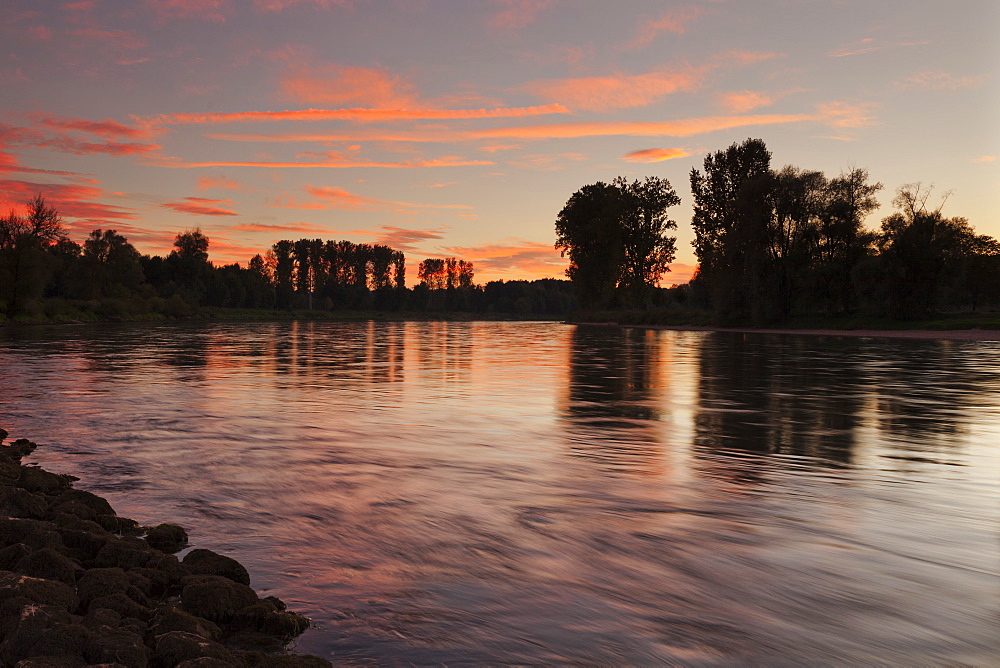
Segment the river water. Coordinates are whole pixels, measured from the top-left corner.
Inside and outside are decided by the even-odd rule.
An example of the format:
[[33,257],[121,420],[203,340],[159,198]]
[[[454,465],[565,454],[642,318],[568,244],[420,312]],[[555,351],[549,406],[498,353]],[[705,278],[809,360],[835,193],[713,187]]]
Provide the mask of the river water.
[[106,496],[120,513],[145,523],[174,522],[187,527],[194,545],[232,554],[248,566],[256,589],[281,598],[315,622],[295,647],[349,664],[543,663],[660,664],[805,663],[998,664],[1000,651],[1000,343],[641,330],[544,323],[298,323],[34,327],[0,332],[0,427],[40,443],[34,461],[81,478],[77,486]]

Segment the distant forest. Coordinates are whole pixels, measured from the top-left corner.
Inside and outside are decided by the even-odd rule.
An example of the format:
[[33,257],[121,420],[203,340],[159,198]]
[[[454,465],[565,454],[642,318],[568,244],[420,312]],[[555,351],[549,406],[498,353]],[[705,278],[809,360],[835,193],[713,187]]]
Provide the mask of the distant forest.
[[864,220],[879,207],[875,194],[883,188],[861,168],[834,177],[790,166],[775,171],[763,140],[750,139],[706,156],[702,170],[692,169],[694,248],[700,267],[690,284],[659,288],[676,254],[675,222],[667,214],[681,201],[668,180],[655,177],[629,182],[623,178],[587,185],[572,195],[556,218],[556,248],[569,258],[568,280],[474,282],[474,264],[459,258],[426,258],[419,265],[416,285],[406,287],[405,254],[384,245],[310,239],[277,241],[265,255],[256,255],[245,264],[213,265],[209,259],[210,240],[199,230],[179,232],[167,257],[142,255],[114,229],[95,229],[81,246],[68,238],[58,212],[39,194],[28,203],[26,213],[11,212],[0,220],[0,312],[8,319],[87,320],[192,317],[204,307],[269,310],[431,313],[458,312],[537,317],[622,311],[670,312],[709,317],[715,323],[762,325],[810,315],[841,316],[863,313],[900,320],[930,317],[937,312],[994,309],[1000,304],[1000,242],[976,232],[965,218],[947,218],[930,202],[932,190],[915,183],[899,187],[893,200],[896,211],[882,218],[880,231],[866,229]]

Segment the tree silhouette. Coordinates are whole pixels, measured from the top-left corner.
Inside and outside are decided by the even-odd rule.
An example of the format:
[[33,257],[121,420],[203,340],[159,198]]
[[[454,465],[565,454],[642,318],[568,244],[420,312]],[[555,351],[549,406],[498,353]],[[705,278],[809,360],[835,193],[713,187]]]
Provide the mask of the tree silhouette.
[[61,217],[55,209],[47,204],[42,194],[37,194],[27,204],[27,213],[23,215],[11,210],[6,217],[0,218],[0,293],[6,301],[6,311],[9,318],[21,313],[30,301],[40,296],[53,269],[50,255],[45,250],[65,237]]

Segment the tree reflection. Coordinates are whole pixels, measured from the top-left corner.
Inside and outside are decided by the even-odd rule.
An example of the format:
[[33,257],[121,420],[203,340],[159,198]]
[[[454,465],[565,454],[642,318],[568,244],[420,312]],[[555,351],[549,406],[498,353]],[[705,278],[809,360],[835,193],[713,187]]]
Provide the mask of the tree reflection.
[[695,420],[695,451],[704,456],[729,450],[760,453],[776,453],[811,457],[810,462],[843,465],[851,463],[867,389],[858,358],[850,349],[856,347],[836,338],[825,338],[733,333],[714,333],[708,335],[699,352],[699,373]]
[[633,472],[655,472],[662,468],[662,453],[658,433],[660,381],[660,339],[656,331],[607,327],[577,326],[570,335],[568,379],[569,385],[564,415],[570,437],[573,454],[597,462],[602,469]]

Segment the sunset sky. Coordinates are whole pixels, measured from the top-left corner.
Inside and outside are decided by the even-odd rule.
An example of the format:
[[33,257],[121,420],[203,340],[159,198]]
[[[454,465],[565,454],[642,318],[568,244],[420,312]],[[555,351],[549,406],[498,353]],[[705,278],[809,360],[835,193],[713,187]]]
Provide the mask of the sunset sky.
[[59,209],[77,243],[95,228],[117,228],[143,253],[166,254],[177,232],[198,227],[209,237],[213,262],[244,262],[279,239],[318,238],[385,244],[406,252],[413,283],[416,261],[453,255],[475,262],[477,280],[562,277],[567,263],[553,248],[555,216],[575,190],[591,182],[656,175],[670,180],[683,201],[670,216],[678,221],[678,259],[664,284],[687,281],[694,267],[688,174],[709,153],[750,137],[762,138],[773,153],[773,167],[791,164],[833,175],[860,166],[885,185],[882,208],[866,222],[876,228],[898,186],[917,181],[936,186],[934,197],[952,190],[942,212],[967,217],[978,232],[1000,237],[1000,3],[995,0],[693,0],[685,1],[521,0],[5,0],[0,11],[0,212],[40,192]]

